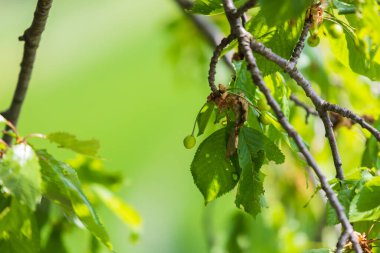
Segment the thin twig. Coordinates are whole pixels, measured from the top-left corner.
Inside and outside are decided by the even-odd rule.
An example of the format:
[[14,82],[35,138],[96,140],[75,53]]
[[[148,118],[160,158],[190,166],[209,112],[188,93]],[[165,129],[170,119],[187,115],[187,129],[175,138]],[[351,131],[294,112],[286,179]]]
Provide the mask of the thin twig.
[[306,111],[305,123],[307,124],[308,123],[308,119],[310,115],[318,116],[319,115],[317,111],[307,105],[301,101],[293,94],[290,95],[290,100],[291,100],[298,106],[302,108]]
[[281,109],[281,108],[271,94],[265,83],[257,66],[255,58],[252,51],[253,46],[250,42],[251,36],[244,28],[241,23],[240,19],[235,18],[236,12],[237,11],[232,0],[223,0],[224,8],[231,27],[231,31],[238,37],[239,44],[244,52],[246,60],[248,63],[251,75],[254,82],[264,94],[269,104],[276,115],[279,122],[288,134],[294,140],[300,151],[304,156],[308,164],[312,168],[319,179],[321,186],[325,193],[330,203],[335,210],[340,221],[345,231],[350,234],[350,238],[357,253],[361,253],[362,251],[356,237],[355,237],[353,228],[348,219],[342,206],[327,180],[308,149],[305,145],[300,135],[295,130],[291,124],[289,123]]
[[[35,11],[33,20],[31,25],[18,40],[25,42],[24,47],[24,51],[22,60],[21,67],[15,92],[13,98],[12,102],[9,108],[5,113],[6,118],[16,126],[19,118],[22,106],[26,96],[32,73],[36,56],[37,49],[40,43],[41,36],[45,28],[50,8],[52,4],[52,0],[38,0],[37,6]],[[4,135],[3,138],[4,141],[9,144],[11,143],[11,139],[8,135]]]
[[210,62],[209,73],[208,77],[209,85],[213,93],[216,94],[218,93],[218,89],[215,84],[216,67],[219,60],[219,58],[224,48],[228,46],[234,39],[235,37],[231,34],[227,37],[222,39],[220,43],[216,46],[212,57]]

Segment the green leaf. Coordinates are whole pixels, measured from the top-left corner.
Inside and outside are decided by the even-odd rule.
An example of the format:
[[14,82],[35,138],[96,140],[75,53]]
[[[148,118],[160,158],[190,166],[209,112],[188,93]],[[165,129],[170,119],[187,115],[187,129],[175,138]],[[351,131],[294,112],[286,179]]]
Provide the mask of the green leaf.
[[240,131],[239,138],[238,154],[239,160],[239,164],[242,169],[242,174],[239,183],[235,203],[237,207],[242,209],[254,217],[261,212],[261,207],[264,206],[264,190],[263,185],[264,175],[260,170],[266,157],[270,160],[279,163],[283,163],[285,158],[284,156],[275,144],[262,133],[251,128],[246,127],[242,127]]
[[232,91],[238,93],[243,92],[247,98],[248,98],[252,101],[253,101],[256,91],[256,86],[253,82],[251,75],[248,70],[248,66],[246,61],[233,61],[233,63],[235,70],[235,75],[236,75],[235,79],[236,80],[231,83],[230,88]]
[[[194,13],[206,15],[210,15],[219,14],[224,12],[222,0],[195,0],[192,7],[191,12]],[[246,0],[234,0],[235,4],[239,6]]]
[[267,137],[263,133],[251,128],[247,127],[242,127],[240,131],[239,138],[239,143],[242,138],[247,146],[250,153],[255,154],[261,150],[265,152],[265,155],[268,160],[273,161],[277,164],[281,164],[285,161],[285,157],[279,148]]
[[[0,226],[2,228],[0,231],[0,248],[2,253],[33,253],[40,252],[40,232],[37,225],[36,221],[33,215],[29,212],[25,212],[22,217],[17,217],[18,219],[22,219],[22,221],[17,228],[8,229],[4,229],[4,227]],[[12,216],[12,218],[16,218],[16,216]]]
[[231,161],[226,156],[226,152],[227,140],[229,132],[226,127],[215,132],[202,142],[198,148],[191,165],[191,170],[194,181],[196,185],[204,197],[206,204],[226,193],[233,189],[237,183],[238,179],[238,172]]
[[[286,59],[289,59],[298,41],[303,27],[304,19],[304,15],[300,15],[296,20],[290,22],[284,22],[278,25],[274,26],[268,26],[267,20],[264,16],[261,10],[257,15],[252,18],[247,24],[247,28],[252,34],[256,40],[263,43],[267,47],[271,48],[271,50],[280,56]],[[274,63],[269,61],[264,57],[258,54],[255,54],[258,66],[264,76],[274,73],[282,70]],[[277,15],[273,15],[273,17]]]
[[368,220],[375,220],[380,218],[380,198],[379,200],[380,192],[380,176],[376,176],[378,177],[374,177],[364,184],[364,185],[354,198],[351,204],[350,209],[350,221],[354,222]]
[[34,253],[39,252],[39,249],[32,240],[28,239],[26,236],[22,235],[15,235],[11,234],[13,235],[9,235],[9,237],[5,239],[4,238],[0,238],[0,248],[2,253]]
[[114,187],[119,186],[122,182],[123,178],[121,174],[116,172],[111,172],[104,169],[102,160],[98,159],[92,159],[94,158],[78,155],[75,159],[68,161],[69,165],[76,170],[80,181],[83,185],[88,184],[94,184],[94,183],[103,185],[107,187]]
[[2,231],[19,231],[19,228],[23,226],[24,223],[31,214],[31,210],[25,205],[19,203],[16,198],[12,197],[9,197],[9,205],[5,208],[4,208],[0,214],[0,227]]
[[266,19],[268,25],[272,26],[277,24],[281,24],[288,20],[295,19],[299,17],[304,15],[308,7],[310,7],[312,3],[312,0],[261,0],[259,1],[263,15]]
[[99,141],[95,140],[89,140],[83,141],[79,140],[73,135],[68,133],[62,132],[56,132],[58,133],[53,133],[46,135],[47,139],[54,143],[58,144],[61,148],[69,149],[80,154],[91,156],[96,156],[100,147]]
[[97,195],[108,208],[113,211],[113,213],[117,215],[124,223],[131,227],[134,232],[140,232],[142,225],[142,219],[138,212],[132,207],[123,201],[119,198],[112,192],[106,188],[99,185],[94,185],[91,187]]
[[274,95],[274,97],[279,104],[286,117],[289,118],[289,110],[290,112],[289,105],[289,97],[291,92],[284,79],[282,75],[278,72],[272,74],[265,77],[264,80],[268,87],[273,91]]
[[261,212],[261,207],[264,206],[264,189],[263,184],[264,178],[264,174],[259,171],[264,161],[265,156],[263,150],[254,155],[250,152],[247,144],[244,140],[240,139],[238,153],[239,151],[239,162],[242,168],[242,174],[239,181],[235,203],[237,207],[252,215],[254,217]]
[[37,156],[31,147],[27,144],[21,143],[22,144],[15,145],[8,150],[4,157],[0,162],[0,184],[21,203],[27,205],[31,210],[35,210],[36,204],[41,200],[41,176],[40,167]]
[[38,150],[37,153],[40,159],[41,170],[43,177],[43,192],[46,197],[52,201],[60,205],[67,212],[73,211],[76,215],[91,233],[106,246],[110,249],[112,248],[108,235],[103,225],[99,219],[94,209],[82,190],[76,171],[68,165],[62,162],[56,160],[44,150]]
[[334,7],[335,6],[338,10],[338,14],[350,14],[355,13],[356,9],[356,7],[352,4],[350,4],[336,0],[333,0]]
[[[349,189],[347,186],[343,185],[342,186],[343,189],[338,192],[338,199],[340,203],[341,203],[345,210],[346,215],[348,216],[351,202],[355,195],[355,188]],[[331,205],[330,203],[327,203],[326,209],[327,217],[327,225],[335,225],[339,223],[340,222],[337,216],[336,211]]]
[[198,130],[199,128],[198,136],[202,135],[204,132],[211,116],[215,106],[214,102],[211,101],[204,105],[199,114],[197,118]]
[[[362,158],[362,165],[363,167],[372,168],[380,169],[380,144],[376,139],[376,138],[372,136],[367,140],[365,149]],[[379,119],[375,122],[374,126],[378,131],[380,128],[380,119]]]

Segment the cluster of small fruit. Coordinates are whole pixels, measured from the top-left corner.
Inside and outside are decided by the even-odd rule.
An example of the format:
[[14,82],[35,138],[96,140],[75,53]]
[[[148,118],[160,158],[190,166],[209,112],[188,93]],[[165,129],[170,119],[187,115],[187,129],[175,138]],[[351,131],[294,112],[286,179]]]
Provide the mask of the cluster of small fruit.
[[[340,38],[344,33],[343,29],[341,25],[337,23],[335,23],[327,27],[327,30],[331,36],[332,37],[336,39]],[[309,39],[308,37],[307,42],[310,47],[314,47],[318,46],[320,42],[319,29],[311,29]]]

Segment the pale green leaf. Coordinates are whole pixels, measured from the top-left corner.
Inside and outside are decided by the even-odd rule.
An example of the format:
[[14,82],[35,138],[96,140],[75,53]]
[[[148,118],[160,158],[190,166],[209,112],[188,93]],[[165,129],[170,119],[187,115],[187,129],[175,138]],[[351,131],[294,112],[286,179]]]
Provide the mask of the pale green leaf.
[[62,132],[58,132],[56,133],[52,133],[47,135],[46,138],[52,142],[57,144],[62,148],[69,149],[76,152],[80,154],[91,156],[96,156],[100,147],[99,141],[95,140],[84,140],[86,141],[79,140],[73,135],[68,133]]
[[[334,37],[328,33],[327,34],[331,49],[335,56],[341,63],[347,67],[351,68],[351,70],[357,73],[368,77],[373,80],[380,80],[380,64],[375,59],[372,55],[373,52],[367,50],[364,41],[360,40],[352,30],[345,24],[341,23],[344,29],[344,36],[337,38]],[[324,24],[328,30],[335,23],[328,20],[327,19]]]
[[141,230],[142,224],[142,219],[138,212],[132,207],[123,201],[112,192],[106,188],[102,186],[98,185],[94,185],[91,187],[97,195],[108,208],[113,211],[113,213],[117,215],[124,223],[130,227],[133,231],[138,232]]

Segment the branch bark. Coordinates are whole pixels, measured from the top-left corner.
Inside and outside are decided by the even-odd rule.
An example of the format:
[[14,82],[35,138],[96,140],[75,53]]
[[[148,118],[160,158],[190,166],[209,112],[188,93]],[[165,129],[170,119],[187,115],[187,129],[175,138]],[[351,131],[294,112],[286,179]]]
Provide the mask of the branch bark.
[[[52,0],[38,0],[37,6],[35,11],[33,20],[31,26],[25,31],[23,35],[19,37],[19,40],[25,42],[24,47],[24,51],[16,89],[9,109],[5,111],[2,115],[14,125],[16,126],[19,118],[22,106],[26,96],[32,73],[36,56],[37,50],[39,46],[41,40],[41,36],[45,28],[47,21],[49,12],[52,5]],[[8,135],[4,135],[3,138],[4,141],[9,144],[11,143],[11,137]]]

